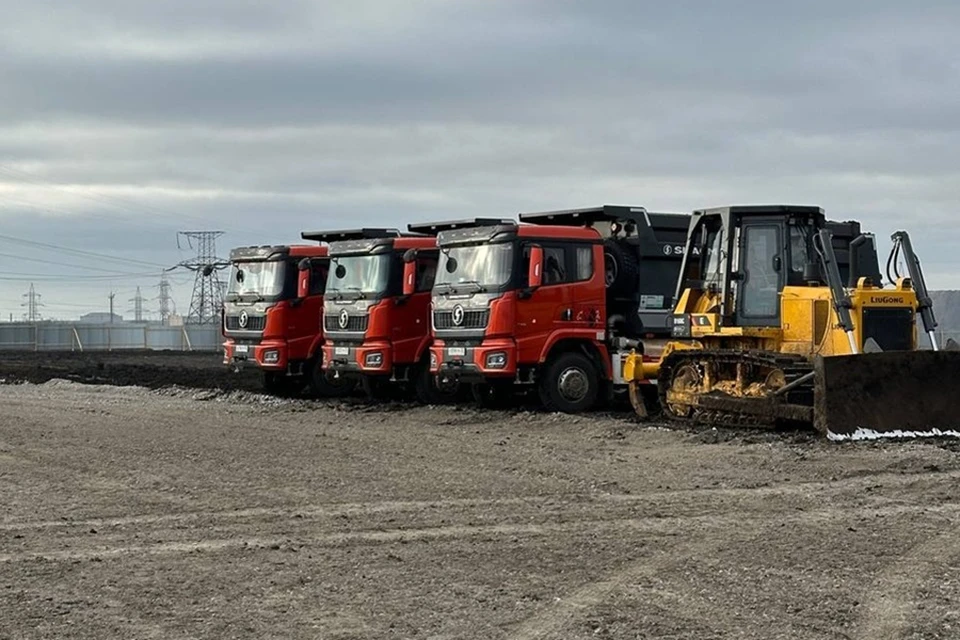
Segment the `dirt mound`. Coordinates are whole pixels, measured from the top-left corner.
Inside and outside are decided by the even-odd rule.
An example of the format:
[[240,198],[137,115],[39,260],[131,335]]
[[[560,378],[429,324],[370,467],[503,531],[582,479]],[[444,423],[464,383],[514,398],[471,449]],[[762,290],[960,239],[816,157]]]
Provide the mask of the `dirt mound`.
[[156,389],[174,386],[207,389],[257,391],[261,389],[259,372],[252,368],[236,373],[223,365],[219,354],[208,353],[146,351],[124,352],[29,352],[7,353],[0,362],[0,377],[9,382],[26,382],[41,384],[53,379],[62,379],[91,384],[105,384],[123,386],[139,386]]

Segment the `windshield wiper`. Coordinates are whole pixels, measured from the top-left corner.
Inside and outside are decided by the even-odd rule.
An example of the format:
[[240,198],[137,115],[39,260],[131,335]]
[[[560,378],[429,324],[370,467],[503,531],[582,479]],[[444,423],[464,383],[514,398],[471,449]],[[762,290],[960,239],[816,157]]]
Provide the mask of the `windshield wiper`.
[[365,296],[361,288],[354,286],[348,286],[341,289],[337,289],[337,300],[344,299],[343,291],[348,291],[357,292],[357,299],[365,299]]
[[264,299],[261,293],[257,291],[248,291],[238,295],[239,300],[243,301],[247,301],[246,299],[252,296],[254,299],[251,301],[255,303]]
[[456,283],[459,285],[472,285],[476,287],[476,293],[482,293],[487,291],[487,287],[476,280],[467,280]]
[[453,290],[453,285],[450,283],[439,283],[435,284],[433,289],[435,293],[443,294],[448,293]]

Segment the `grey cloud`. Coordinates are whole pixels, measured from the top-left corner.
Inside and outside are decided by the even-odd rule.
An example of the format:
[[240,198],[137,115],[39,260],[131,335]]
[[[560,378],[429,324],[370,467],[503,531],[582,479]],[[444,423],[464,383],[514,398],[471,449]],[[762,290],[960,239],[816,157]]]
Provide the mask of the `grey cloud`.
[[[883,238],[900,225],[912,230],[936,286],[960,286],[951,250],[960,237],[951,224],[960,191],[960,127],[959,6],[952,2],[873,1],[780,3],[746,0],[723,2],[550,1],[400,2],[146,2],[95,0],[25,3],[0,0],[6,19],[0,33],[0,218],[21,235],[175,263],[175,230],[205,224],[230,231],[223,244],[296,241],[302,228],[375,224],[618,202],[675,210],[733,202],[787,201],[820,204],[836,217],[860,217]],[[126,207],[66,194],[2,173],[4,164],[72,187],[75,192],[125,198]]]

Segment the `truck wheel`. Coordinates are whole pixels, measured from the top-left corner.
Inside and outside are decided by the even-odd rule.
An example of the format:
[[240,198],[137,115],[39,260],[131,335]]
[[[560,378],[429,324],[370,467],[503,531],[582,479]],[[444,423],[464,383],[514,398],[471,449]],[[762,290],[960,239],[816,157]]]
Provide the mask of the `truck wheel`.
[[599,389],[599,375],[593,362],[585,354],[567,351],[548,361],[540,381],[538,390],[542,404],[547,410],[568,413],[577,413],[587,411],[595,405]]
[[635,293],[639,271],[639,263],[632,247],[614,239],[607,239],[604,243],[604,256],[605,282],[608,289],[613,293]]
[[369,400],[377,402],[382,402],[391,400],[392,393],[394,390],[390,382],[388,377],[364,375],[360,381],[361,387]]
[[262,371],[262,385],[264,390],[267,394],[279,397],[292,397],[298,395],[302,389],[302,379],[287,376],[285,372],[267,371]]
[[455,402],[460,394],[461,386],[458,381],[451,381],[443,384],[431,373],[428,366],[420,366],[417,371],[414,388],[417,397],[420,402],[427,405],[440,405]]
[[311,390],[314,396],[321,398],[337,398],[346,396],[353,392],[356,386],[356,381],[345,377],[335,378],[330,377],[322,368],[322,361],[319,356],[309,363],[309,382]]
[[511,408],[514,403],[515,390],[511,381],[507,382],[481,383],[471,385],[471,392],[474,400],[481,408],[496,409],[504,409]]

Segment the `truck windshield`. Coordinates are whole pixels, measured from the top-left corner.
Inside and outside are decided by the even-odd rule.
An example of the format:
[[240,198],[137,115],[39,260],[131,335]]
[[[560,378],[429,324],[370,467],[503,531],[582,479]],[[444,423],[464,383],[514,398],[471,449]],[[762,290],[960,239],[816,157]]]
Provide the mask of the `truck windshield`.
[[506,283],[510,277],[513,258],[513,245],[509,243],[497,243],[499,244],[451,247],[443,249],[435,282],[435,288],[451,288],[458,291],[468,291],[471,285],[482,290],[488,287],[498,287]]
[[273,261],[262,261],[236,262],[232,264],[227,293],[227,297],[231,299],[249,298],[260,299],[280,295],[283,290],[286,262],[277,260]]
[[326,286],[326,295],[332,295],[336,297],[362,297],[380,294],[386,291],[388,283],[390,260],[389,254],[332,257],[331,266]]

